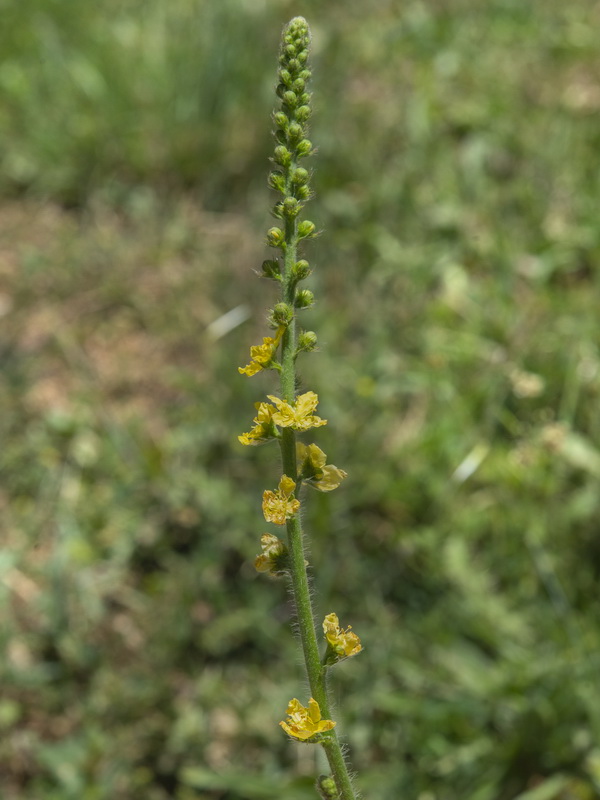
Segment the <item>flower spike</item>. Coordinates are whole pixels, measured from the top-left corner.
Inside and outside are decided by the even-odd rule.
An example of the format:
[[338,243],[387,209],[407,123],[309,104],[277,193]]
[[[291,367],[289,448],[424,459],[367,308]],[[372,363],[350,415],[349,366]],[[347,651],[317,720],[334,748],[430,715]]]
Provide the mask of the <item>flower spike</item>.
[[315,444],[304,445],[297,442],[298,434],[326,425],[327,421],[316,414],[319,398],[313,390],[297,394],[298,378],[296,367],[298,355],[318,350],[318,337],[314,331],[299,329],[299,314],[315,302],[313,292],[300,284],[312,274],[312,266],[303,256],[302,248],[319,234],[318,226],[304,216],[305,205],[312,198],[310,168],[304,168],[304,160],[315,151],[309,136],[311,109],[309,50],[310,30],[304,17],[294,17],[284,29],[279,57],[277,93],[279,103],[272,116],[275,143],[268,183],[279,194],[271,209],[276,223],[266,231],[266,244],[278,251],[262,263],[261,275],[279,285],[280,295],[267,313],[268,324],[276,332],[251,349],[251,362],[238,371],[250,377],[266,369],[276,370],[280,379],[280,390],[255,406],[257,411],[251,430],[238,437],[243,445],[255,445],[277,439],[281,453],[281,477],[277,489],[264,491],[262,499],[263,514],[267,522],[286,527],[287,544],[271,533],[261,536],[261,551],[253,563],[257,570],[273,575],[285,574],[290,581],[307,674],[312,695],[306,708],[294,697],[287,706],[287,718],[279,724],[295,741],[320,743],[326,752],[332,775],[318,777],[317,788],[324,800],[357,800],[331,712],[331,704],[326,679],[327,667],[360,651],[360,641],[350,628],[341,630],[336,614],[328,614],[324,624],[327,646],[324,661],[320,660],[305,552],[306,543],[297,490],[305,483],[324,493],[338,487],[347,473],[327,461],[325,453]]

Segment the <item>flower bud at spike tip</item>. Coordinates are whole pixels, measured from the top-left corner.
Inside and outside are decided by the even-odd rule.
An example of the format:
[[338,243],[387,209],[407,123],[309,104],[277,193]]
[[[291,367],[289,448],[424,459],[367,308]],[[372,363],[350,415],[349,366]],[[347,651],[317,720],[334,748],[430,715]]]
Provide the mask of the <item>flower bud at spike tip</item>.
[[293,91],[285,91],[283,97],[285,103],[289,108],[294,109],[298,104],[298,99],[296,95]]
[[305,238],[314,236],[316,228],[313,222],[306,220],[300,222],[298,226],[298,238]]
[[292,276],[295,281],[303,280],[310,275],[311,269],[309,263],[305,260],[301,260],[296,262],[292,268]]
[[330,776],[321,775],[317,780],[317,789],[323,800],[340,800],[334,779]]
[[268,185],[273,189],[282,193],[285,193],[285,180],[284,176],[276,172],[271,172],[268,178]]
[[317,336],[315,332],[311,331],[303,331],[298,338],[298,349],[306,352],[314,351],[317,346]]
[[280,145],[275,148],[274,154],[274,158],[275,162],[285,167],[289,166],[291,162],[291,154],[288,149],[284,146]]
[[262,269],[261,273],[262,277],[268,278],[274,280],[281,280],[280,267],[279,263],[275,260],[265,260],[262,264]]
[[280,303],[276,304],[272,311],[272,319],[279,325],[288,325],[294,316],[294,311],[289,305],[281,301]]
[[312,149],[312,145],[311,140],[305,139],[299,142],[296,149],[298,156],[303,157],[307,156],[311,153]]
[[301,205],[297,199],[293,197],[286,197],[282,204],[282,215],[287,218],[291,219],[297,216],[301,209]]
[[303,130],[301,125],[296,122],[290,124],[288,131],[288,136],[292,139],[299,140],[303,134]]
[[311,115],[311,111],[310,107],[306,105],[301,105],[296,111],[296,117],[299,122],[305,122],[309,119]]
[[299,185],[303,185],[307,183],[309,176],[309,174],[307,170],[303,168],[298,168],[293,171],[292,177],[292,183]]
[[271,227],[267,232],[267,244],[271,247],[281,247],[285,245],[285,238],[284,233],[281,229],[276,227]]
[[314,296],[311,290],[304,289],[299,291],[298,290],[294,303],[297,308],[305,308],[309,307],[314,304]]

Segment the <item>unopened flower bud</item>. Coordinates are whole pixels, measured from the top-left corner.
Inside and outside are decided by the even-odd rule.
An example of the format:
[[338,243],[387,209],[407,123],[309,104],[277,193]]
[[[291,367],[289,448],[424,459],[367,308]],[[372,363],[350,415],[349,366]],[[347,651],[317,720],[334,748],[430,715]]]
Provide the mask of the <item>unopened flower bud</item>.
[[308,51],[306,50],[301,50],[297,55],[297,59],[300,63],[301,64],[305,64],[308,58]]
[[298,104],[298,99],[296,95],[293,91],[285,91],[282,98],[284,102],[290,109],[294,109]]
[[286,197],[282,204],[282,214],[287,218],[293,218],[297,216],[301,209],[301,205],[297,199],[293,197]]
[[310,195],[310,191],[309,186],[305,185],[297,188],[294,193],[296,197],[300,200],[307,200]]
[[281,173],[277,172],[273,172],[269,174],[268,181],[268,185],[273,189],[282,193],[285,193],[285,178]]
[[300,239],[305,238],[314,237],[316,228],[313,222],[308,220],[303,220],[298,226],[297,234]]
[[292,276],[295,281],[299,281],[304,279],[308,277],[311,273],[311,269],[308,261],[304,260],[299,260],[293,265],[292,270]]
[[300,78],[299,78],[295,80],[294,81],[292,85],[293,91],[298,94],[300,94],[304,92],[305,88],[305,81]]
[[302,139],[296,147],[296,151],[299,157],[308,156],[312,149],[312,145],[311,141],[307,139]]
[[278,325],[289,325],[294,315],[293,309],[287,303],[280,302],[273,307],[270,317]]
[[285,48],[285,53],[290,57],[292,57],[296,55],[296,50],[295,46],[291,43],[291,39],[289,39],[287,44]]
[[311,76],[311,72],[308,69],[304,69],[300,72],[298,77],[305,81],[306,82],[310,80]]
[[274,155],[274,161],[282,166],[287,167],[291,162],[291,152],[284,146],[280,145],[275,148]]
[[288,117],[282,112],[276,112],[273,118],[275,123],[278,128],[282,130],[286,130],[289,123]]
[[279,75],[281,82],[288,86],[292,83],[292,77],[290,73],[287,69],[282,69],[279,71]]
[[309,174],[307,170],[303,168],[296,168],[293,173],[291,177],[293,183],[297,185],[302,185],[306,184],[309,178]]
[[288,65],[290,72],[295,73],[299,70],[301,66],[300,62],[297,59],[293,58],[288,62]]
[[338,800],[338,793],[334,779],[330,776],[320,775],[317,781],[317,788],[323,800]]
[[302,126],[296,122],[289,124],[288,135],[291,141],[298,140],[302,137],[303,131]]
[[280,228],[276,227],[271,227],[267,232],[267,244],[271,247],[280,247],[284,244],[285,240],[284,233]]
[[297,292],[294,303],[297,308],[305,308],[309,307],[314,304],[314,296],[313,292],[307,289],[302,289]]
[[307,121],[311,115],[311,111],[310,107],[306,105],[301,105],[296,111],[296,117],[298,121],[302,123]]
[[315,350],[317,346],[317,336],[315,332],[311,331],[304,331],[299,334],[298,340],[298,349],[309,352]]
[[262,262],[262,277],[268,278],[274,280],[281,280],[280,267],[279,262],[273,259],[269,259]]

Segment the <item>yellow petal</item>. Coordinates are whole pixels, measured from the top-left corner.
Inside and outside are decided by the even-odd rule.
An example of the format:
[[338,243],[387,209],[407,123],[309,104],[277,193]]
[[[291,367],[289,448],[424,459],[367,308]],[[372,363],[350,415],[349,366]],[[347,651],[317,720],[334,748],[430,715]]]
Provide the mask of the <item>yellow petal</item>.
[[282,494],[287,498],[295,490],[296,484],[294,480],[286,475],[283,475],[279,483],[279,489]]
[[310,415],[316,408],[318,404],[318,396],[315,392],[309,391],[299,396],[296,401],[295,408],[298,416],[302,417]]
[[319,705],[312,697],[309,699],[308,710],[308,715],[310,719],[313,723],[318,723],[321,719],[321,713]]
[[312,444],[308,446],[308,452],[310,461],[313,466],[317,469],[321,469],[326,463],[326,455],[316,444]]
[[306,445],[301,442],[296,442],[296,455],[298,464],[302,465],[307,457],[308,449]]
[[338,488],[343,479],[347,477],[347,473],[333,465],[327,465],[322,468],[322,474],[315,480],[311,482],[311,485],[318,490],[324,492],[328,492]]
[[254,563],[255,569],[259,572],[266,572],[270,570],[272,566],[272,562],[270,557],[264,553],[259,555],[255,557]]

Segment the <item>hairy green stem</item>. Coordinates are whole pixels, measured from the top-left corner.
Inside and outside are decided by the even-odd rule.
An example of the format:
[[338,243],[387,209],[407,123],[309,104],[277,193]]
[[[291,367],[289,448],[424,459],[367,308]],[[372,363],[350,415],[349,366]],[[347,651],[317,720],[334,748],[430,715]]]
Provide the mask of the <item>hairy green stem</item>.
[[[289,548],[291,581],[305,663],[312,696],[318,702],[323,718],[331,719],[331,709],[326,682],[326,669],[321,662],[315,626],[308,576],[305,563],[302,526],[298,515],[286,521]],[[322,735],[322,742],[339,795],[340,800],[356,800],[339,740],[335,729]],[[294,318],[290,323],[282,340],[282,351],[281,388],[283,399],[289,403],[294,403],[296,378],[295,367],[296,339]],[[296,262],[297,252],[297,226],[295,219],[286,221],[285,232],[286,239],[283,282],[283,300],[292,306],[295,288],[291,278],[291,269]],[[297,474],[296,453],[296,437],[292,428],[283,428],[280,442],[283,472],[295,479]]]

